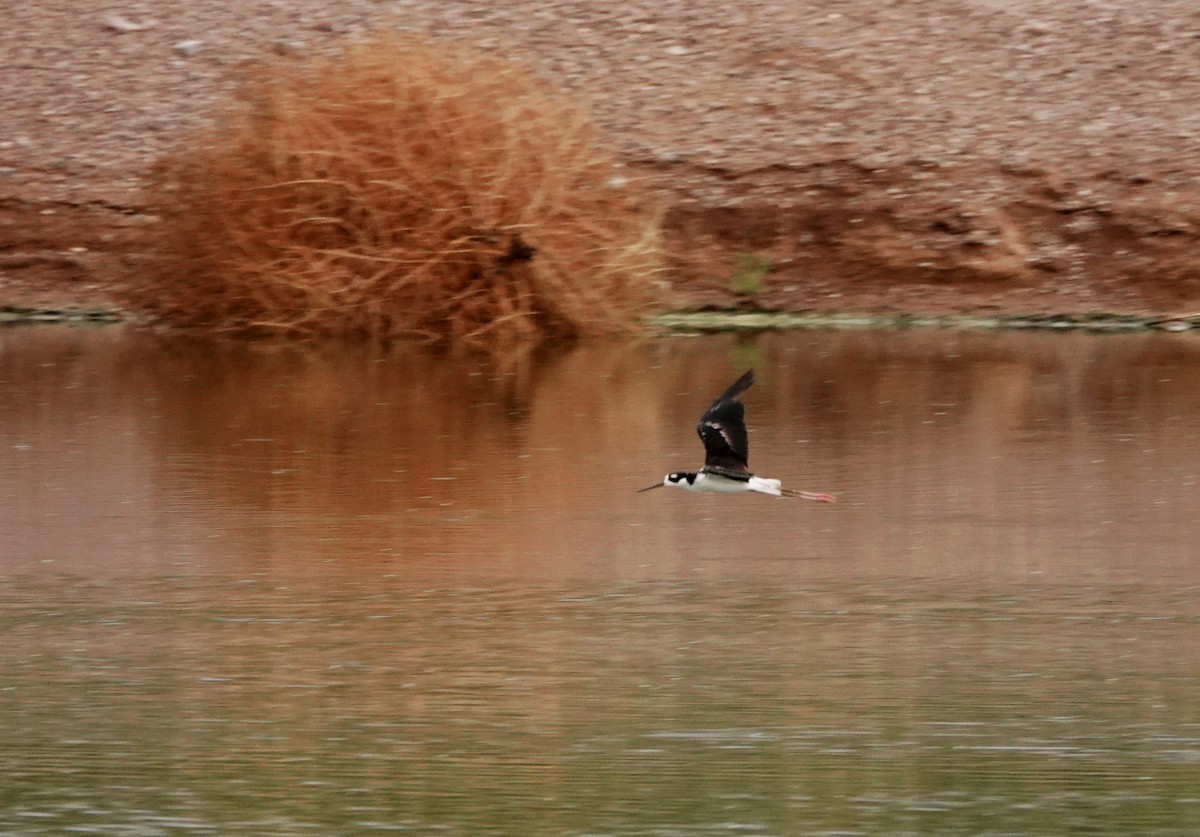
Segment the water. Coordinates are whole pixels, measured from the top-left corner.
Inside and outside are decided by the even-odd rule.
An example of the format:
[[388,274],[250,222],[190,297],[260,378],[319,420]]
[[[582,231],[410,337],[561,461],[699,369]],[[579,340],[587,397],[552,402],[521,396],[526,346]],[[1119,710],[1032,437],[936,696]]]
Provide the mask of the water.
[[[113,834],[1023,835],[1200,834],[1200,342],[1183,335],[1119,336],[862,332],[691,339],[587,349],[496,366],[413,350],[322,350],[167,341],[114,329],[0,330],[0,834]],[[748,401],[752,466],[788,485],[838,493],[837,504],[633,490],[700,461],[693,424],[710,399],[749,364],[760,370]]]

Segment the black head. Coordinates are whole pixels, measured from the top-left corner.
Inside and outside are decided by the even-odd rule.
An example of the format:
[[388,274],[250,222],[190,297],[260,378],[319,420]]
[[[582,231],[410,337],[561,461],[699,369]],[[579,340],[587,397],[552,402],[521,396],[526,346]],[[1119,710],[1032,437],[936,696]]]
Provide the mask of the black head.
[[693,485],[697,476],[696,472],[674,472],[665,476],[663,481],[639,490],[637,493],[639,493],[666,486],[689,486]]

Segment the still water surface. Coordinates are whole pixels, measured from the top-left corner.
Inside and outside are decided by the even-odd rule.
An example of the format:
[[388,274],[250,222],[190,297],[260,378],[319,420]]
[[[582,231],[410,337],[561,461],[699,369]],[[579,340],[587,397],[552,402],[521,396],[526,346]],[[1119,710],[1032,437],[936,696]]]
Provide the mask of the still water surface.
[[[169,341],[116,330],[18,329],[0,332],[0,834],[870,835],[1198,835],[1200,818],[1200,341],[1180,335],[1119,336],[870,332],[701,338],[587,348],[499,368],[411,349],[338,351]],[[747,395],[753,467],[792,486],[836,492],[839,504],[635,491],[667,472],[701,464],[693,423],[714,395],[750,364],[760,375]]]

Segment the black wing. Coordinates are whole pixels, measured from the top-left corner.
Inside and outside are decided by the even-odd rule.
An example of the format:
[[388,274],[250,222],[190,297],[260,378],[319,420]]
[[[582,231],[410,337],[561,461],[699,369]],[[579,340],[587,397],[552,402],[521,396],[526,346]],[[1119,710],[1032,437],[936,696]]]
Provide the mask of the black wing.
[[747,371],[713,402],[697,424],[697,432],[706,448],[705,469],[723,469],[735,472],[748,470],[748,440],[744,420],[744,406],[737,397],[753,384],[754,374],[752,369]]

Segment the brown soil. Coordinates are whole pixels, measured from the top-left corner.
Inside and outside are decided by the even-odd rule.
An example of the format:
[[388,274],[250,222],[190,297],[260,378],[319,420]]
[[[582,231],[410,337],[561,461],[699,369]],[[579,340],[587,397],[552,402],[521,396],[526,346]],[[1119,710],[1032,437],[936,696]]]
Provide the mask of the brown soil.
[[[389,26],[469,39],[522,59],[586,100],[632,170],[652,179],[668,208],[669,276],[681,307],[957,312],[1195,314],[1200,308],[1200,7],[1191,0],[817,0],[809,2],[522,0],[497,5],[460,0],[412,0],[392,17],[377,0],[257,2],[139,0],[118,7],[119,20],[83,0],[49,0],[14,8],[0,42],[6,61],[5,118],[0,126],[0,305],[103,306],[142,259],[142,231],[155,220],[143,212],[138,182],[154,160],[202,119],[233,82],[242,61],[331,52],[340,38]],[[732,291],[738,258],[750,255],[770,260],[762,292],[741,298]]]

